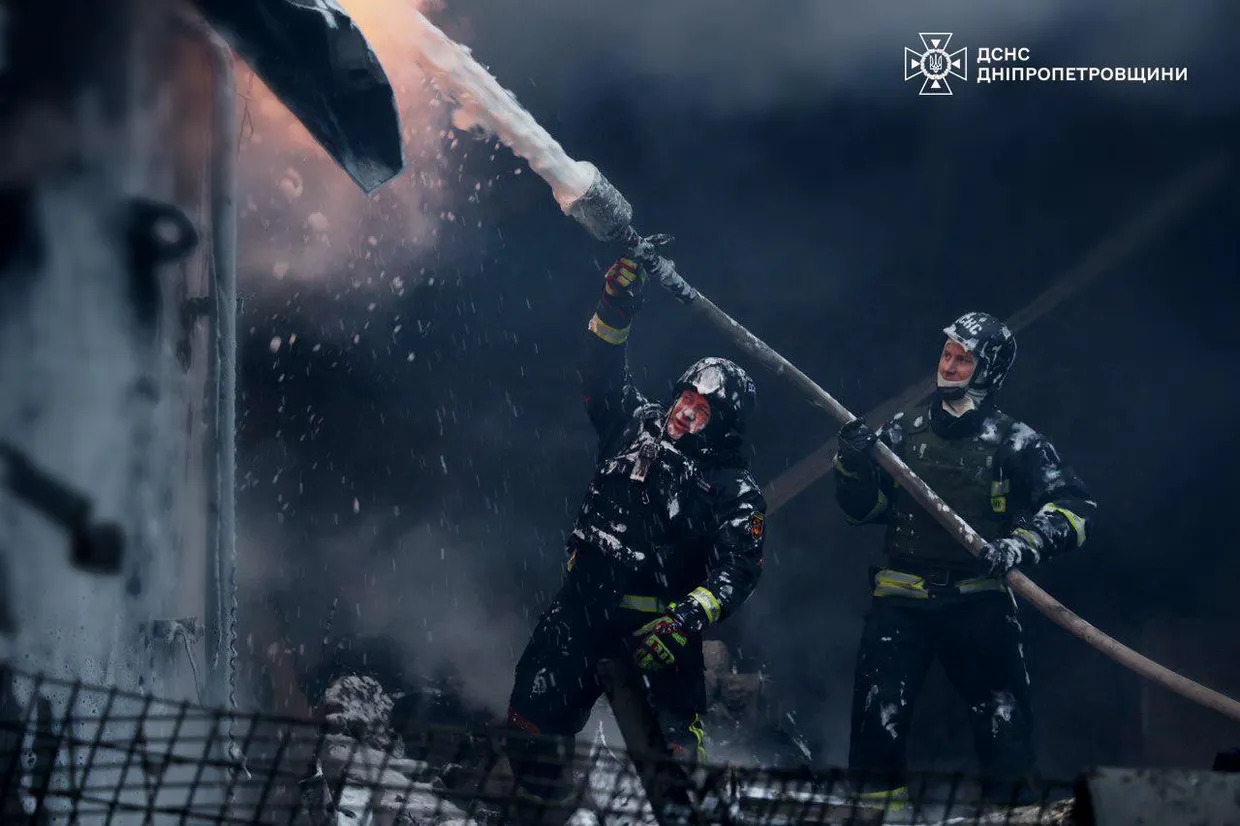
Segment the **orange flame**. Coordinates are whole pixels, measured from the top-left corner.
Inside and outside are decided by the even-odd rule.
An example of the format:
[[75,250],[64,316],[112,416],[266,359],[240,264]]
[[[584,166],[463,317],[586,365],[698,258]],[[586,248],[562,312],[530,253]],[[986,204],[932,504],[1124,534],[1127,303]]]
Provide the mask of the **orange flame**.
[[240,273],[246,287],[265,287],[287,278],[302,281],[335,281],[346,270],[355,281],[393,278],[383,267],[379,247],[423,248],[432,246],[447,197],[442,151],[450,114],[434,97],[404,40],[413,14],[433,4],[414,0],[341,0],[340,4],[366,36],[393,87],[400,117],[406,164],[405,172],[368,197],[330,158],[282,103],[244,66],[239,73],[239,87],[243,98],[240,173],[241,228]]

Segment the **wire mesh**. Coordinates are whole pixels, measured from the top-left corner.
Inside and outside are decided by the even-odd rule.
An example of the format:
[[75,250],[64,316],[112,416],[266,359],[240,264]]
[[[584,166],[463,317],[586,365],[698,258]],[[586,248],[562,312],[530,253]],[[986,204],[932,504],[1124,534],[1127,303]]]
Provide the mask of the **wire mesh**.
[[[468,730],[426,727],[396,733],[253,713],[239,713],[6,669],[0,687],[0,822],[131,824],[454,824],[544,823],[664,825],[675,824],[1061,824],[1071,824],[1071,787],[1065,783],[1032,787],[984,783],[974,777],[918,773],[899,780],[836,770],[776,771],[736,766],[701,764],[629,753],[596,736],[592,742],[535,737],[505,729]],[[515,786],[509,757],[517,753],[540,753],[557,779],[554,791],[535,799]],[[225,733],[231,725],[235,748],[230,751]]]

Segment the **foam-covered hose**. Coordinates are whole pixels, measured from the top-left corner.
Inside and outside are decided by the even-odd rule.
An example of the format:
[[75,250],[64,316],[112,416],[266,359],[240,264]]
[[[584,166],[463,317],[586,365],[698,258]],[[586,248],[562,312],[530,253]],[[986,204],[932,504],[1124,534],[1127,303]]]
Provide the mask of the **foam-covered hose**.
[[[720,330],[725,336],[769,370],[791,382],[816,405],[827,411],[840,426],[856,418],[846,407],[775,350],[741,325],[686,281],[677,270],[673,261],[657,253],[655,249],[670,240],[665,236],[640,237],[626,222],[625,232],[617,234],[620,221],[631,221],[633,210],[625,198],[599,173],[584,197],[579,211],[573,203],[565,211],[584,225],[599,240],[625,239],[634,258],[673,296]],[[1009,586],[1055,623],[1129,669],[1197,703],[1240,722],[1240,702],[1200,684],[1157,663],[1117,641],[1070,610],[1018,570],[1006,575]],[[973,555],[977,556],[987,543],[891,450],[880,444],[877,451],[878,463]]]

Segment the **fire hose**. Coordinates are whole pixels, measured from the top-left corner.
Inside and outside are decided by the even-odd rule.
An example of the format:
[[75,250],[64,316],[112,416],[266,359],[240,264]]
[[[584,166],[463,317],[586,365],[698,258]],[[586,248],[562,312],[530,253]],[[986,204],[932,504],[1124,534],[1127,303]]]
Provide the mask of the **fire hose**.
[[[690,310],[703,317],[750,356],[778,376],[784,377],[841,426],[857,417],[788,360],[741,325],[680,276],[673,261],[657,253],[666,236],[642,236],[632,227],[633,206],[591,163],[570,158],[562,148],[471,55],[468,49],[452,41],[422,15],[416,14],[412,34],[414,57],[441,94],[455,102],[454,123],[460,128],[480,128],[493,135],[530,164],[531,169],[549,184],[562,211],[582,224],[598,241],[624,243],[649,274]],[[1194,702],[1240,722],[1240,702],[1176,673],[1117,641],[1074,613],[1018,570],[1006,576],[1011,589],[1060,626],[1128,669]],[[975,557],[988,544],[884,444],[876,444],[876,460],[895,480]]]

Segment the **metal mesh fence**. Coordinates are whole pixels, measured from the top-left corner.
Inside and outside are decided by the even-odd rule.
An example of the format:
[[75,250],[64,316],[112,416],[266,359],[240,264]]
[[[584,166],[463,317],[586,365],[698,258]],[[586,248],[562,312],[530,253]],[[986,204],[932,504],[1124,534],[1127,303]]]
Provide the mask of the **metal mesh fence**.
[[[0,822],[135,824],[441,824],[558,822],[616,824],[720,823],[725,824],[1071,824],[1071,787],[1060,783],[1036,789],[983,783],[970,777],[922,774],[904,778],[905,789],[892,792],[893,780],[838,771],[786,772],[638,757],[595,737],[594,742],[546,741],[539,753],[554,753],[560,780],[551,807],[516,790],[506,755],[515,753],[514,736],[533,743],[541,739],[499,730],[422,729],[397,733],[359,720],[316,722],[222,710],[6,670],[0,683]],[[232,748],[224,734],[231,722]]]

